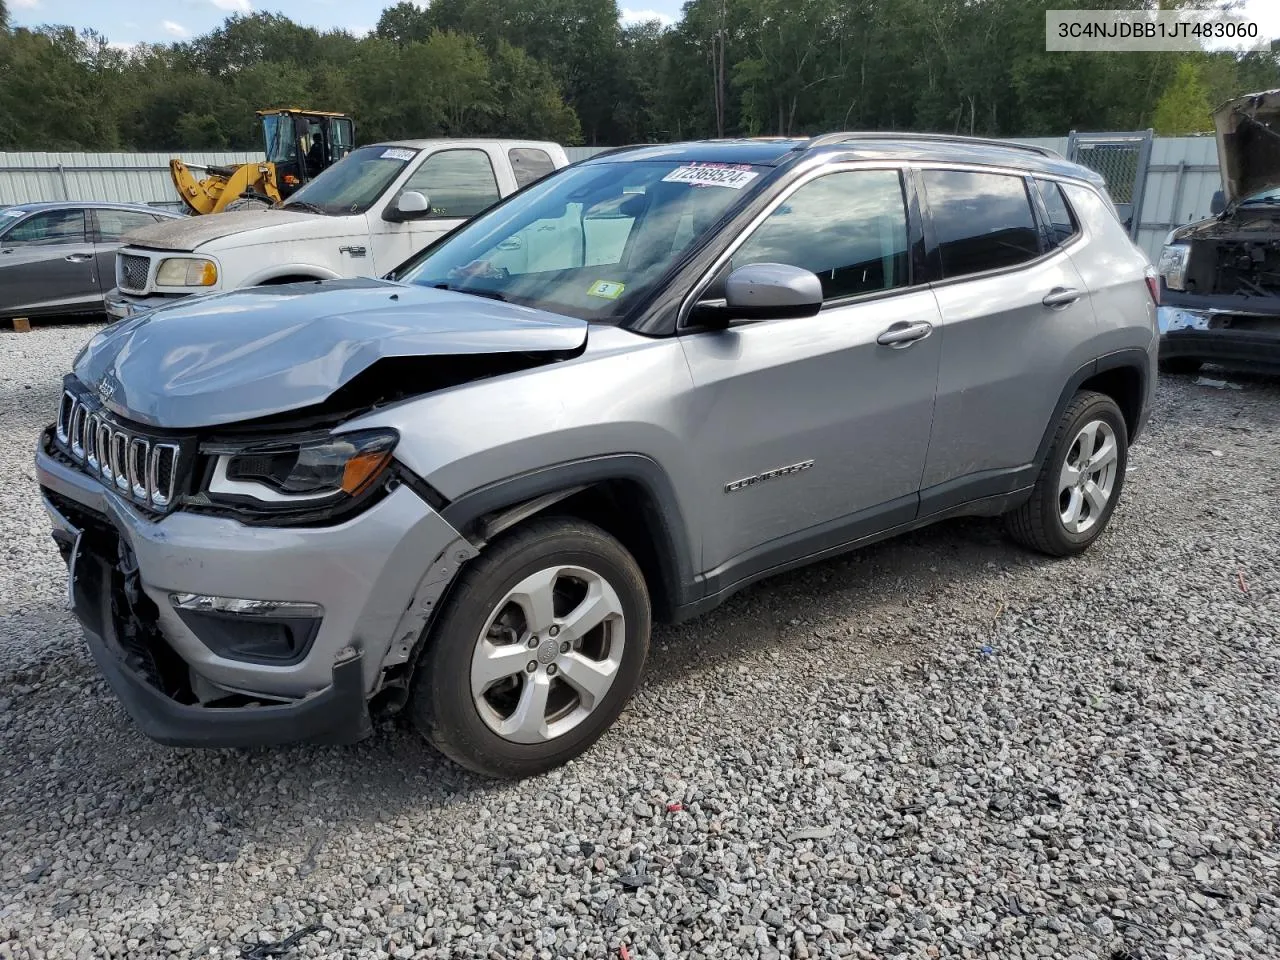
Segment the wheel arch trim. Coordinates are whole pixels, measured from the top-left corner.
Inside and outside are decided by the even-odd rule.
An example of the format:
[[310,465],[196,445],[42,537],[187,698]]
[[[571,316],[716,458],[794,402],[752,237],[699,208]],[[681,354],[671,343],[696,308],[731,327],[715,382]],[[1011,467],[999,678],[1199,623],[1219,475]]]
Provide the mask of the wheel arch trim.
[[1145,349],[1129,348],[1111,353],[1095,359],[1078,368],[1068,380],[1047,424],[1033,462],[1038,471],[1048,454],[1058,424],[1071,400],[1084,384],[1099,374],[1114,370],[1132,369],[1140,378],[1140,409],[1134,419],[1134,427],[1128,439],[1131,444],[1138,436],[1145,419],[1144,415],[1150,383],[1150,357]]

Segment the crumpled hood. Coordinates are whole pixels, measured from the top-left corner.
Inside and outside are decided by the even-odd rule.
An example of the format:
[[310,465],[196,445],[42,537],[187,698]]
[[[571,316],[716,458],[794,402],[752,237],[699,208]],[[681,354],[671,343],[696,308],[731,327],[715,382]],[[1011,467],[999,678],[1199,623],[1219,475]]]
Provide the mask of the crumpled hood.
[[132,231],[126,239],[130,244],[150,248],[191,252],[210,241],[250,231],[304,221],[321,219],[321,215],[282,209],[233,211],[164,221]]
[[1260,191],[1280,186],[1280,123],[1280,88],[1245,95],[1223,103],[1213,113],[1224,194],[1229,203],[1235,203]]
[[277,414],[318,404],[379,360],[387,358],[517,353],[570,353],[585,346],[588,325],[585,321],[460,293],[370,279],[354,279],[252,288],[183,301],[107,327],[92,339],[74,363],[74,374],[119,416],[156,427],[182,429],[215,426]]

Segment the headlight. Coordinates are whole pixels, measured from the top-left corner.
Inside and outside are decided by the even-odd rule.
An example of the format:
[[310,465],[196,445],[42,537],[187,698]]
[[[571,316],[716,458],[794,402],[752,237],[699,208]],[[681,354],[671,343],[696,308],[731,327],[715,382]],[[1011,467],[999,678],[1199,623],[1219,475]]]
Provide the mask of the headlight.
[[236,450],[218,452],[208,490],[213,499],[238,501],[251,500],[264,507],[285,509],[310,508],[352,500],[370,490],[387,469],[399,435],[391,430],[370,430],[297,441],[265,442],[246,446]]
[[1164,279],[1166,285],[1169,289],[1181,291],[1185,289],[1186,274],[1190,253],[1189,245],[1176,243],[1164,246],[1158,260],[1157,271]]
[[181,287],[191,287],[212,286],[218,282],[218,272],[216,264],[212,260],[189,258],[173,258],[162,261],[156,275],[156,284],[160,286]]

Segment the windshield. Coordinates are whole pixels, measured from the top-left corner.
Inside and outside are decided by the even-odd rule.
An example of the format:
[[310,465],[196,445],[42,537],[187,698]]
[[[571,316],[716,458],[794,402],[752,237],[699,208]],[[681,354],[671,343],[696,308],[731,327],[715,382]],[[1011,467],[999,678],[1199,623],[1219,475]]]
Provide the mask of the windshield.
[[1280,203],[1280,187],[1267,189],[1251,195],[1242,201],[1240,205],[1267,204],[1273,204]]
[[296,141],[294,137],[292,117],[288,115],[272,114],[263,117],[265,147],[267,161],[273,163],[286,163],[296,158]]
[[326,214],[353,214],[365,212],[400,174],[417,153],[415,149],[380,146],[366,146],[355,150],[339,162],[330,167],[284,201],[283,207],[296,207]]
[[753,192],[762,180],[763,168],[741,165],[680,163],[672,161],[621,162],[571,167],[534,184],[506,204],[476,218],[425,253],[420,261],[398,272],[397,279],[422,286],[433,286],[507,300],[589,320],[616,320],[664,275],[686,249],[695,244],[731,207]]

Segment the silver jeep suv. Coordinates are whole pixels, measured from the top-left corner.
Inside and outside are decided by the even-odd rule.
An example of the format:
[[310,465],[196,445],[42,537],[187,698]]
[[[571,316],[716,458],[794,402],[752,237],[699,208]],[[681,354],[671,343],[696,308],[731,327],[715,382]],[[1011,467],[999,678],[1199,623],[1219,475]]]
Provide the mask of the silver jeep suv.
[[492,776],[544,772],[586,750],[614,721],[639,683],[653,622],[693,618],[756,580],[951,516],[1003,516],[1014,539],[1053,556],[1081,553],[1102,533],[1122,491],[1128,449],[1148,418],[1157,350],[1153,273],[1118,221],[1099,176],[1050,152],[999,142],[903,134],[835,134],[812,139],[719,141],[633,148],[600,155],[533,184],[444,238],[387,277],[262,287],[186,301],[104,328],[77,358],[58,412],[36,452],[40,485],[70,572],[69,594],[99,666],[138,725],[155,740],[180,745],[245,745],[301,740],[348,742],[369,733],[372,717],[403,709],[430,742],[459,763]]

